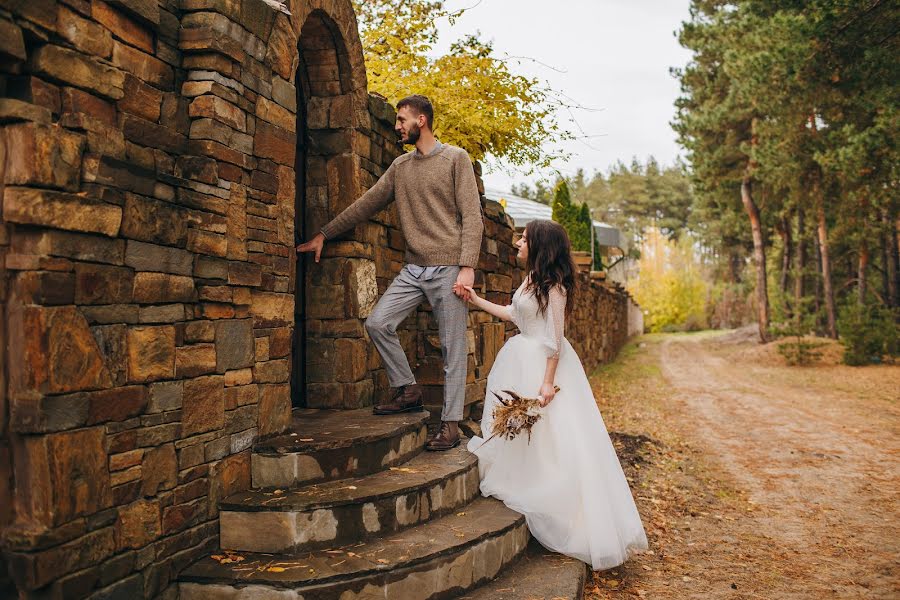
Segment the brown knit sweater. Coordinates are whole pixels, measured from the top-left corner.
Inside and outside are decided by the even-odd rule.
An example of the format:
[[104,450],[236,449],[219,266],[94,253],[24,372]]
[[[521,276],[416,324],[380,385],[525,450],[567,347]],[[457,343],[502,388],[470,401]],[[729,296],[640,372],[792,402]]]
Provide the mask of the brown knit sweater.
[[475,267],[478,261],[482,239],[483,227],[480,199],[472,164],[465,150],[445,144],[428,155],[423,155],[415,151],[402,155],[395,160],[374,186],[322,228],[321,232],[330,239],[368,219],[396,199],[402,229],[407,246],[406,262],[422,266],[455,265]]

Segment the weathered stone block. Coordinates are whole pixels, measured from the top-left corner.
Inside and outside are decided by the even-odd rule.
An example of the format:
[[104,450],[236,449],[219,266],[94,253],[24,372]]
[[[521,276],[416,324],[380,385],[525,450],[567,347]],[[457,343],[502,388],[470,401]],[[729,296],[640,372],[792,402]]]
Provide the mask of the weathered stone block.
[[[190,140],[211,140],[244,154],[253,154],[253,138],[247,134],[236,130],[222,122],[208,118],[197,118],[190,123]],[[246,161],[242,160],[237,164],[241,165]]]
[[223,99],[213,95],[203,95],[194,99],[191,103],[189,109],[189,115],[192,117],[204,117],[214,119],[223,123],[236,130],[243,132],[247,132],[247,126],[246,113],[238,107],[231,103]]
[[277,358],[287,356],[291,350],[293,338],[293,328],[289,326],[287,327],[278,327],[272,330],[270,337],[269,354],[270,358]]
[[9,385],[12,397],[62,393],[109,387],[112,383],[109,372],[104,364],[102,355],[84,317],[73,306],[46,308],[30,306],[13,308],[10,313],[9,323],[10,354],[19,358],[10,363]]
[[289,381],[290,377],[290,362],[286,359],[279,359],[256,363],[253,369],[254,373],[254,381],[258,383],[283,383]]
[[61,105],[63,113],[76,113],[90,116],[101,123],[110,127],[116,127],[116,113],[115,104],[76,88],[66,87],[61,90]]
[[212,321],[201,320],[188,322],[185,326],[184,333],[184,340],[189,343],[202,342],[212,342],[215,338],[215,323]]
[[9,98],[18,100],[37,107],[54,114],[60,114],[61,108],[59,87],[34,76],[20,76],[8,78],[6,94]]
[[218,183],[218,172],[216,160],[207,157],[189,156],[181,156],[176,159],[175,168],[175,175],[182,178],[195,180],[214,185]]
[[131,194],[127,194],[122,220],[122,234],[126,237],[146,242],[152,242],[172,246],[184,247],[187,242],[187,221],[185,211],[168,203],[158,201]]
[[14,233],[11,239],[11,252],[23,254],[58,256],[78,260],[114,264],[122,264],[124,251],[124,240],[113,240],[106,237],[54,230],[28,231],[22,230]]
[[17,60],[24,61],[27,57],[24,44],[24,40],[21,29],[13,23],[6,20],[0,21],[0,53],[7,57]]
[[176,348],[176,356],[175,377],[192,377],[212,373],[216,371],[217,354],[215,344],[195,344]]
[[[45,306],[73,304],[75,296],[75,276],[71,273],[67,273],[47,271],[21,271],[16,274],[13,283],[13,290],[20,301],[27,304],[37,304]],[[9,261],[6,266],[9,268]]]
[[140,79],[151,84],[164,91],[170,91],[174,89],[174,72],[171,66],[147,53],[114,40],[112,51],[112,63],[123,70],[131,73]]
[[50,480],[52,488],[43,492],[51,493],[53,498],[54,525],[63,523],[75,517],[94,513],[110,505],[110,500],[106,454],[104,447],[104,433],[101,427],[48,435],[46,439],[47,454],[50,459]]
[[[117,8],[100,0],[91,0],[91,17],[102,24],[118,38],[148,53],[152,53],[154,49],[153,42],[153,32],[143,24],[138,22]],[[147,7],[150,8],[150,3],[146,3]]]
[[307,290],[307,313],[309,318],[316,319],[342,319],[346,317],[345,303],[346,301],[346,288],[342,285],[321,285],[312,287]]
[[90,20],[84,18],[64,5],[60,3],[57,14],[57,31],[61,37],[86,54],[93,55],[103,58],[109,58],[112,50],[112,36],[107,29]]
[[193,256],[190,252],[175,248],[146,243],[134,240],[128,240],[126,248],[124,261],[126,265],[138,271],[159,271],[178,275],[191,276],[193,269]]
[[296,113],[297,108],[296,99],[296,88],[285,79],[276,76],[272,78],[272,96],[273,100],[290,111]]
[[367,374],[367,342],[362,339],[335,339],[334,343],[335,363],[335,379],[340,382],[355,382],[360,380]]
[[115,304],[131,302],[134,274],[131,268],[99,265],[88,263],[77,263],[75,267],[75,304]]
[[14,431],[21,433],[42,433],[72,429],[84,425],[87,421],[89,403],[87,393],[77,393],[68,395],[18,399],[10,404],[9,426]]
[[113,389],[93,392],[88,394],[90,405],[88,419],[88,425],[111,421],[120,422],[143,413],[148,401],[147,387],[141,386],[127,386]]
[[143,496],[148,497],[155,495],[160,490],[166,490],[174,488],[177,482],[177,462],[175,449],[173,444],[166,444],[159,447],[147,450],[142,463],[142,481],[141,492]]
[[277,103],[269,100],[260,95],[257,100],[256,112],[256,116],[265,121],[283,129],[288,132],[292,133],[296,133],[296,122],[297,118],[295,114]]
[[124,96],[118,103],[119,110],[125,113],[132,114],[150,122],[155,122],[159,120],[162,100],[162,92],[142,81],[130,73],[125,75],[124,84]]
[[141,464],[144,453],[144,449],[137,449],[119,453],[111,454],[109,458],[109,467],[110,471],[118,471],[127,469]]
[[119,551],[129,548],[142,548],[160,536],[161,531],[159,500],[141,500],[120,508],[115,527],[116,546]]
[[122,208],[72,194],[31,188],[8,187],[4,189],[3,202],[3,213],[6,221],[30,225],[37,225],[73,231],[100,233],[111,237],[117,235],[122,219]]
[[210,486],[209,501],[211,507],[215,507],[220,500],[232,494],[249,489],[250,485],[250,451],[245,451],[241,453],[229,456],[210,468]]
[[223,428],[224,424],[224,378],[220,376],[208,376],[184,381],[184,395],[182,409],[182,435],[187,436]]
[[124,96],[124,74],[122,70],[98,61],[76,51],[63,48],[59,46],[49,44],[36,49],[30,59],[31,70],[37,74],[44,74],[53,79],[69,83],[75,86],[92,91],[100,95],[117,101]]
[[[246,385],[235,385],[225,388],[225,410],[233,410],[240,406],[257,403],[259,398],[258,386],[254,384]],[[226,374],[226,387],[228,384],[228,374]],[[249,368],[245,371],[250,372]]]
[[185,320],[185,304],[176,303],[172,304],[145,306],[139,307],[138,323],[176,323]]
[[134,278],[134,302],[148,304],[170,302],[193,302],[196,298],[193,278],[165,273],[145,272],[137,272]]
[[122,131],[127,139],[141,145],[159,149],[174,154],[181,154],[186,151],[187,139],[183,134],[169,127],[151,122],[141,118],[125,113],[122,119]]
[[221,374],[228,370],[254,366],[254,355],[253,326],[252,320],[247,319],[239,320],[223,320],[216,323],[216,371]]
[[130,327],[127,335],[128,347],[128,366],[129,380],[133,382],[143,382],[174,378],[175,358],[175,326]]
[[22,121],[33,121],[40,124],[49,125],[52,120],[52,113],[46,108],[22,101],[10,98],[2,98],[0,101],[0,123],[12,123]]
[[194,502],[166,507],[163,512],[162,526],[163,534],[168,535],[185,529],[195,524],[198,520],[206,515],[206,505],[204,501],[200,500]]
[[373,310],[378,298],[378,291],[375,262],[362,259],[348,259],[345,282],[349,302],[348,315],[360,318],[367,318]]
[[148,386],[149,394],[149,400],[146,411],[149,414],[171,411],[180,409],[182,405],[183,393],[183,382],[177,381],[172,382],[164,382],[151,384]]
[[262,270],[260,265],[252,263],[240,261],[229,261],[228,266],[228,282],[233,285],[250,286],[258,286],[261,284]]
[[78,190],[82,155],[85,142],[84,138],[57,125],[42,125],[35,123],[19,123],[6,126],[3,131],[7,146],[17,151],[8,153],[4,182],[9,185],[23,185],[46,186],[73,191]]
[[227,371],[225,373],[225,387],[234,386],[241,386],[250,384],[252,381],[252,368],[244,368],[242,369],[238,369]]
[[273,160],[277,163],[289,166],[294,166],[296,147],[296,134],[263,121],[258,121],[256,129],[256,133],[253,139],[253,148],[252,153],[256,156]]
[[87,534],[82,538],[48,549],[33,553],[10,553],[10,571],[20,589],[31,590],[43,587],[62,575],[98,564],[115,552],[113,528],[106,527]]
[[188,234],[188,249],[196,253],[222,257],[227,256],[227,241],[226,236],[202,230],[194,229],[189,229]]

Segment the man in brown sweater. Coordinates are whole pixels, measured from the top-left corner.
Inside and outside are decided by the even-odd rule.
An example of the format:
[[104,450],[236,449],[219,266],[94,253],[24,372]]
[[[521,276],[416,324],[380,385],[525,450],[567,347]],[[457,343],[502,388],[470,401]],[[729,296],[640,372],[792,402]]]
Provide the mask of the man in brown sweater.
[[458,422],[463,415],[467,362],[467,294],[465,287],[474,284],[474,270],[479,258],[483,229],[481,206],[472,164],[466,151],[440,142],[432,135],[433,109],[429,99],[415,94],[399,101],[395,129],[403,144],[415,144],[416,150],[396,158],[375,185],[327,224],[309,241],[297,246],[297,252],[313,252],[318,263],[324,242],[367,220],[391,202],[396,201],[406,245],[406,264],[388,288],[366,321],[366,329],[382,358],[394,394],[389,401],[374,408],[374,414],[390,414],[423,409],[422,392],[413,375],[396,333],[396,327],[424,300],[428,301],[438,322],[445,372],[444,399],[441,427],[425,446],[430,450],[447,450],[459,444]]

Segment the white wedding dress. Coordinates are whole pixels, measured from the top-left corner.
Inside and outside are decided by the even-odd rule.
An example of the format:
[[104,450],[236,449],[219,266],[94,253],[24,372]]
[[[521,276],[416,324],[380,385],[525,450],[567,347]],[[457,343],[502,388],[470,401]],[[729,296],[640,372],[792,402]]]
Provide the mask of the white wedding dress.
[[494,408],[498,403],[492,391],[512,390],[524,397],[537,397],[543,380],[547,356],[560,355],[554,383],[561,388],[533,428],[530,443],[526,431],[510,441],[498,436],[488,440],[473,436],[467,448],[478,456],[482,495],[499,498],[510,508],[525,515],[530,532],[545,548],[585,561],[595,570],[608,569],[625,562],[632,551],[647,549],[647,539],[627,482],[599,411],[580,359],[563,334],[566,293],[552,289],[546,317],[540,314],[533,292],[524,291],[524,283],[513,295],[511,306],[505,307],[521,333],[508,340],[498,353],[487,380],[487,391],[481,428],[486,439],[490,437]]

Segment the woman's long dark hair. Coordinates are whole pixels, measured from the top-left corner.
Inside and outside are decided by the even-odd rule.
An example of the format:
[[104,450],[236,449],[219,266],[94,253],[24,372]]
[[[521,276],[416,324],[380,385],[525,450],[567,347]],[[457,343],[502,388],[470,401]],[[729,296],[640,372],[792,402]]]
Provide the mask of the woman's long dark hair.
[[526,272],[530,280],[525,289],[533,290],[541,314],[545,314],[549,301],[549,291],[557,284],[567,292],[566,315],[573,309],[576,283],[575,276],[576,269],[571,254],[571,244],[565,229],[556,222],[548,220],[533,220],[526,225],[525,232],[528,254],[526,262]]

